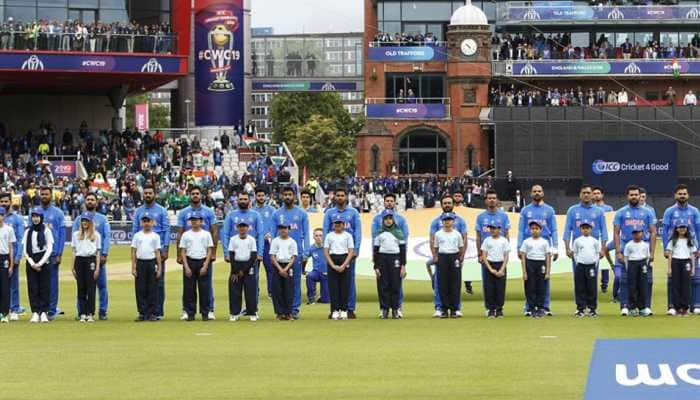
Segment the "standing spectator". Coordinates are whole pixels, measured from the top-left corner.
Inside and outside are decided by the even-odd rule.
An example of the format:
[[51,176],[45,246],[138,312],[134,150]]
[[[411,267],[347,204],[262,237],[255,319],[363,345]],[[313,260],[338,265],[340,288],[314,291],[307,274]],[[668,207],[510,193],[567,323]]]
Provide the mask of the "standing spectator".
[[683,104],[687,106],[696,106],[697,104],[697,100],[696,96],[691,89],[687,93],[684,98]]

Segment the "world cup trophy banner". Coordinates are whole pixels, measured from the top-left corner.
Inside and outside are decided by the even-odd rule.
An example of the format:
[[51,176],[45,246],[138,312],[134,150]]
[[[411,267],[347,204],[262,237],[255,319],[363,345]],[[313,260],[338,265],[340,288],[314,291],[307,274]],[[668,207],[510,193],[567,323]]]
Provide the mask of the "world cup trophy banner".
[[244,97],[244,18],[242,0],[195,0],[195,7],[195,84],[196,88],[195,109],[195,121],[197,126],[232,126],[243,119]]

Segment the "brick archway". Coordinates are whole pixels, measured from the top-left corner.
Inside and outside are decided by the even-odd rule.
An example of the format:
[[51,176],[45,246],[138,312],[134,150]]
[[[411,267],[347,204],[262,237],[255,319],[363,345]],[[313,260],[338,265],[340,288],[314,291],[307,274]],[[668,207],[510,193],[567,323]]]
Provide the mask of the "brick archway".
[[[422,124],[414,126],[408,127],[395,136],[393,144],[394,159],[397,161],[399,174],[430,174],[447,175],[449,172],[450,158],[452,145],[449,134],[435,126]],[[434,144],[431,140],[435,138]],[[411,143],[413,139],[415,144]]]

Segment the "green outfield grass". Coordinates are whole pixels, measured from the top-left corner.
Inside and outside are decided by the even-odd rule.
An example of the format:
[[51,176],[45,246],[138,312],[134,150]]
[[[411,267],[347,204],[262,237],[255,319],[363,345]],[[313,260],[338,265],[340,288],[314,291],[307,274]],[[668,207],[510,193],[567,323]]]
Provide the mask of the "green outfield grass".
[[[225,281],[229,268],[222,265],[214,270],[218,321],[180,322],[181,272],[167,273],[167,320],[155,323],[133,323],[135,308],[133,282],[122,274],[110,280],[110,320],[89,325],[74,322],[76,283],[65,274],[61,286],[60,305],[68,314],[49,324],[28,324],[26,314],[22,321],[0,326],[3,350],[0,365],[4,380],[0,388],[1,399],[256,399],[260,398],[341,399],[582,399],[594,340],[600,338],[697,337],[700,318],[673,318],[662,315],[666,303],[665,268],[656,261],[654,297],[656,316],[649,318],[620,318],[617,305],[610,303],[607,295],[601,295],[600,319],[574,319],[572,275],[564,274],[553,276],[553,310],[557,316],[536,321],[520,315],[524,295],[521,280],[509,280],[504,320],[488,320],[484,317],[480,283],[474,297],[463,297],[464,318],[456,320],[433,320],[432,292],[428,281],[405,281],[405,320],[378,320],[375,281],[370,278],[358,278],[358,319],[353,321],[327,321],[328,305],[302,306],[302,320],[290,322],[273,321],[271,303],[264,295],[260,307],[262,319],[258,323],[226,321],[228,305]],[[110,260],[115,272],[126,267],[128,248],[115,247]],[[23,304],[27,306],[25,278],[22,271]]]

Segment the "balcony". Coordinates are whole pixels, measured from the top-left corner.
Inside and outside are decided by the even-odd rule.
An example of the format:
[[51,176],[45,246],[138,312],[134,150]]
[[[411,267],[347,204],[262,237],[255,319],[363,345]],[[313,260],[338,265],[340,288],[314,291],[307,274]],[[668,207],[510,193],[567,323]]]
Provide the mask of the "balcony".
[[447,60],[447,43],[441,41],[428,43],[405,43],[383,42],[370,42],[368,52],[368,61],[385,62],[428,62],[432,61],[443,62]]
[[497,11],[499,25],[531,25],[539,23],[544,25],[567,24],[593,25],[614,24],[657,24],[661,21],[672,22],[678,24],[698,24],[700,20],[700,7],[696,5],[658,5],[602,6],[572,5],[552,6],[550,2],[540,5],[527,6],[521,5],[515,5],[509,3],[499,3]]
[[395,120],[399,119],[408,120],[429,120],[450,119],[450,98],[367,98],[365,108],[365,115],[367,119],[388,119]]
[[577,60],[529,60],[507,61],[494,61],[492,70],[494,76],[541,77],[545,78],[569,76],[614,76],[634,78],[642,76],[653,77],[700,76],[700,59],[635,59],[599,60],[595,59]]

